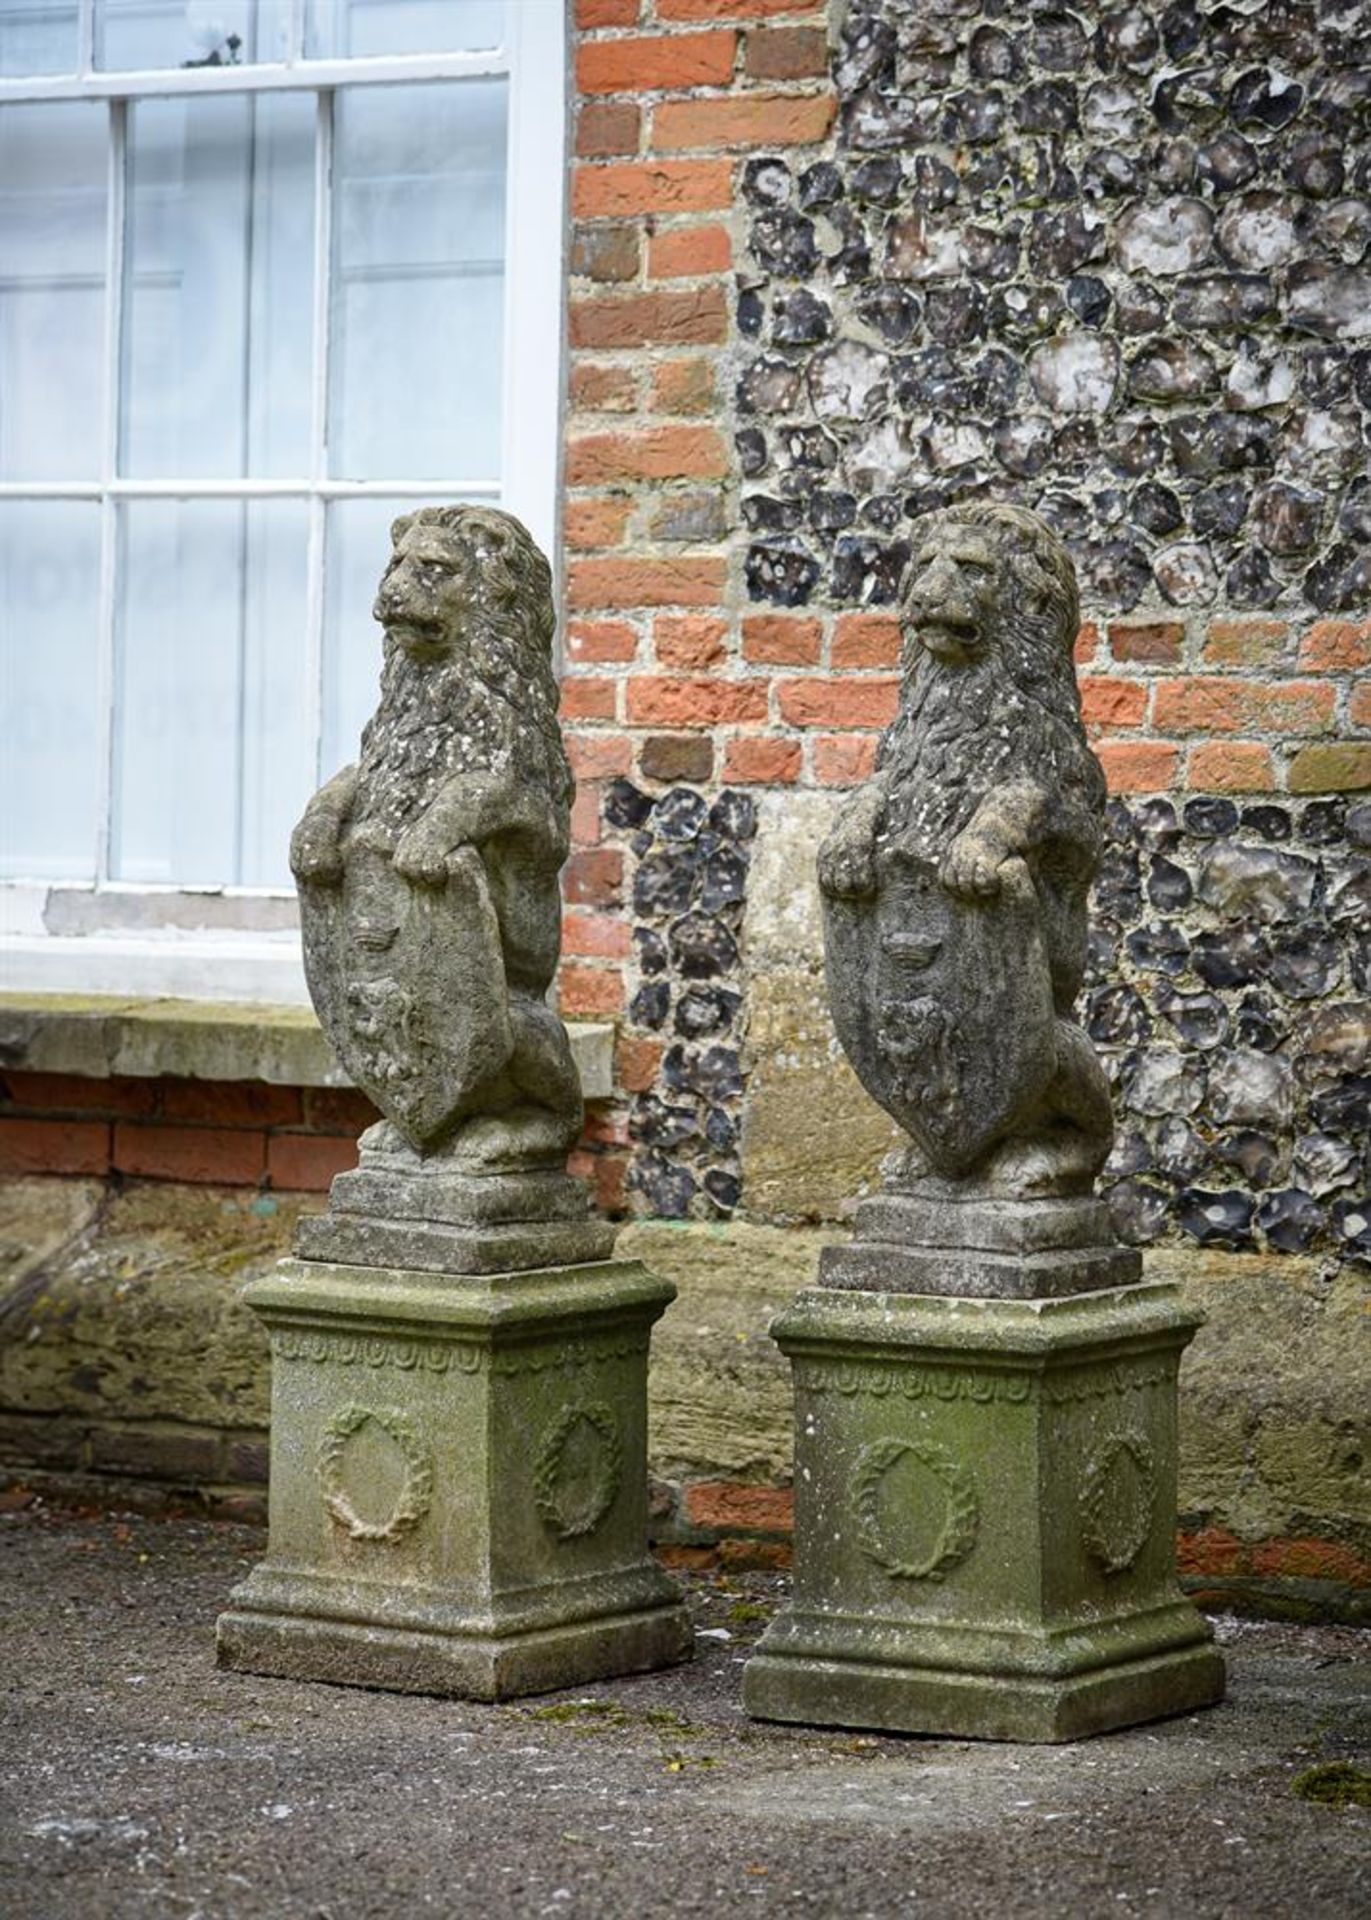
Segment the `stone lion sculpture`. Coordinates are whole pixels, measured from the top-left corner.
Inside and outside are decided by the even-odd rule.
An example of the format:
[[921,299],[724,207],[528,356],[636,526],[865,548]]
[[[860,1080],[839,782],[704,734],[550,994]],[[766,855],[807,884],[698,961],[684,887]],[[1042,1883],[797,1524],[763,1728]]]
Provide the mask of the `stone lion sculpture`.
[[560,951],[559,870],[567,855],[573,782],[557,722],[558,691],[550,655],[555,622],[549,565],[519,521],[493,508],[425,507],[398,519],[372,613],[386,632],[380,702],[362,737],[360,757],[314,795],[292,837],[290,861],[300,889],[307,974],[321,1021],[352,1076],[388,1117],[364,1139],[364,1155],[441,1152],[447,1165],[482,1171],[517,1171],[560,1164],[579,1133],[583,1107],[564,1025],[545,1001]]
[[1072,564],[1059,539],[1039,517],[1015,506],[971,502],[918,521],[903,602],[900,711],[881,741],[874,777],[848,797],[819,853],[831,998],[840,1036],[867,1088],[915,1139],[902,1173],[976,1184],[995,1193],[1069,1192],[1088,1187],[1108,1151],[1112,1127],[1107,1085],[1088,1041],[1070,1015],[1086,964],[1086,896],[1101,853],[1106,782],[1084,735],[1072,656],[1080,609]]

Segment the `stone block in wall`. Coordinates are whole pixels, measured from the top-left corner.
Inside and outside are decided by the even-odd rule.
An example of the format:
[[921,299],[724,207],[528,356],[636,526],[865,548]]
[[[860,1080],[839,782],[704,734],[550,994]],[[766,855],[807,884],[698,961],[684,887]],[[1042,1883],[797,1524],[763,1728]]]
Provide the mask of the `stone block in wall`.
[[[237,1300],[239,1284],[271,1267],[289,1245],[301,1207],[299,1199],[169,1184],[131,1184],[120,1193],[90,1184],[34,1179],[0,1185],[0,1247],[14,1254],[0,1289],[0,1413],[86,1423],[91,1433],[173,1426],[212,1432],[262,1429],[268,1422],[266,1343],[256,1320]],[[192,1455],[209,1474],[215,1465],[191,1450],[182,1463],[192,1479]]]
[[825,995],[822,927],[814,857],[840,796],[826,791],[767,794],[760,802],[742,940],[743,959],[749,982],[747,1077],[742,1126],[743,1203],[752,1216],[795,1221],[839,1218],[853,1198],[872,1187],[883,1157],[898,1143],[898,1129],[861,1086],[837,1043]]
[[736,1223],[643,1222],[630,1223],[621,1233],[616,1250],[621,1258],[636,1258],[678,1286],[678,1297],[654,1331],[649,1379],[650,1457],[652,1472],[663,1480],[785,1483],[790,1473],[792,1401],[789,1369],[768,1334],[770,1322],[800,1286],[814,1282],[820,1247],[844,1236],[838,1230],[802,1232]]

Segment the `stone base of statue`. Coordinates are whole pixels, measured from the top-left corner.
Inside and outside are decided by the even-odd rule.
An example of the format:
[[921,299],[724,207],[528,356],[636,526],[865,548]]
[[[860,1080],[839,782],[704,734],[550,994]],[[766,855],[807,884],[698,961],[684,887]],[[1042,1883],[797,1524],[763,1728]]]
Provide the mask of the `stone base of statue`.
[[[1205,1622],[1180,1592],[1175,1573],[1177,1367],[1199,1320],[1170,1285],[1130,1284],[1028,1299],[1005,1280],[1010,1249],[982,1250],[989,1267],[978,1295],[927,1291],[936,1249],[909,1258],[926,1289],[878,1292],[855,1290],[843,1256],[869,1261],[870,1249],[834,1250],[837,1283],[804,1292],[771,1329],[793,1364],[796,1400],[794,1593],[764,1637],[744,1674],[746,1710],[763,1719],[1013,1741],[1060,1742],[1208,1705],[1223,1697],[1225,1668]],[[974,1281],[977,1251],[956,1252],[956,1273]],[[1135,1273],[1137,1255],[1115,1249]]]
[[557,1167],[531,1171],[473,1173],[439,1156],[420,1155],[383,1124],[362,1135],[358,1168],[334,1178],[327,1212],[300,1220],[297,1241],[299,1252],[311,1259],[459,1274],[526,1270],[608,1260],[616,1238],[616,1226],[591,1214],[587,1184]]
[[[678,1589],[646,1551],[646,1371],[650,1330],[675,1291],[637,1263],[603,1259],[577,1266],[572,1255],[534,1270],[437,1273],[420,1261],[392,1267],[309,1258],[289,1260],[244,1293],[270,1332],[273,1361],[270,1533],[267,1556],[234,1593],[218,1627],[219,1664],[255,1673],[494,1701],[656,1668],[690,1657],[693,1637]],[[500,1266],[508,1241],[497,1236],[490,1264]]]

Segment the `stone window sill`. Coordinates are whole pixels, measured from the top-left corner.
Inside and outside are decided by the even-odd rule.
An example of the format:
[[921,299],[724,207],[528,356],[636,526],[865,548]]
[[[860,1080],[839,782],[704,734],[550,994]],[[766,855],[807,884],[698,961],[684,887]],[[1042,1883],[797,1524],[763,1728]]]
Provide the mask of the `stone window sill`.
[[[163,1076],[222,1081],[251,1081],[303,1087],[345,1087],[352,1084],[334,1059],[311,1008],[304,1006],[89,994],[0,991],[0,1069],[58,1073],[94,1078]],[[568,1022],[572,1048],[587,1101],[609,1098],[612,1090],[613,1026],[606,1022]]]

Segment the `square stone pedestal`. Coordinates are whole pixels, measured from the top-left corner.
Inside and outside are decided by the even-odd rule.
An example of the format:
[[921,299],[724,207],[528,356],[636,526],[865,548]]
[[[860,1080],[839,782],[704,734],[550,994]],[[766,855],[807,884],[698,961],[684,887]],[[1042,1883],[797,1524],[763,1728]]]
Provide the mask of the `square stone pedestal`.
[[796,1399],[794,1600],[763,1637],[744,1675],[746,1710],[763,1719],[1007,1740],[1062,1741],[1212,1704],[1223,1696],[1224,1667],[1206,1624],[1178,1589],[1175,1573],[1177,1367],[1198,1322],[1171,1286],[1141,1284],[1059,1298],[988,1299],[817,1289],[804,1292],[771,1330],[793,1363]]
[[496,1700],[659,1667],[689,1657],[693,1637],[678,1589],[649,1555],[646,1542],[646,1370],[650,1329],[675,1292],[637,1263],[609,1261],[520,1272],[455,1275],[293,1258],[244,1292],[270,1332],[273,1360],[270,1531],[267,1556],[234,1593],[217,1629],[221,1666],[310,1680]]

